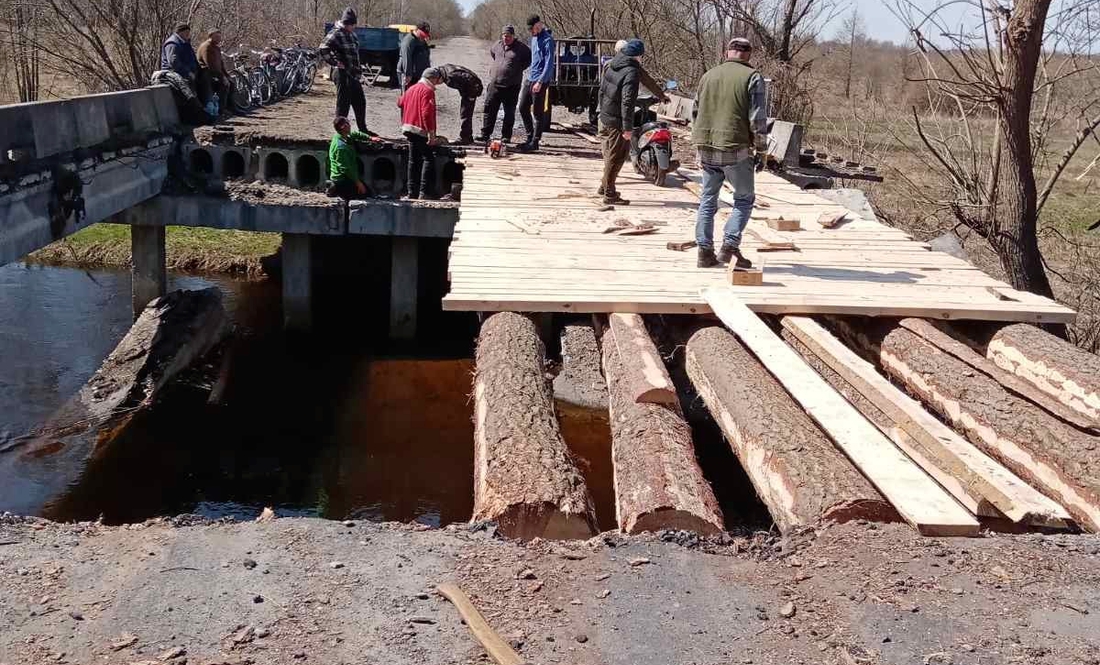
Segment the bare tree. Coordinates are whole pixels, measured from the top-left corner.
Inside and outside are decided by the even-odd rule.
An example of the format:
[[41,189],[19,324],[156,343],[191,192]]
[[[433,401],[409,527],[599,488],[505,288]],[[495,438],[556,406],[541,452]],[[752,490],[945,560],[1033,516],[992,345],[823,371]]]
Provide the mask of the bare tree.
[[34,46],[40,26],[39,16],[41,12],[37,4],[26,0],[14,0],[4,10],[0,18],[0,24],[3,28],[2,45],[2,52],[9,66],[4,69],[13,76],[19,102],[37,101],[39,97],[40,81],[40,53]]
[[[1043,207],[1069,161],[1100,125],[1097,88],[1082,94],[1075,86],[1088,85],[1087,73],[1100,73],[1096,60],[1088,56],[1096,44],[1092,26],[1081,27],[1094,19],[1089,13],[1093,0],[1065,0],[1051,16],[1052,0],[1016,0],[1010,8],[992,0],[972,0],[978,26],[972,31],[950,29],[942,12],[948,1],[930,10],[921,8],[915,0],[896,0],[896,13],[908,23],[924,71],[914,79],[926,84],[932,108],[942,114],[925,119],[913,108],[913,123],[933,169],[948,183],[948,200],[930,201],[946,206],[959,223],[979,234],[993,248],[1009,281],[1016,288],[1052,297],[1052,290],[1038,245],[1037,223]],[[1047,162],[1046,129],[1064,121],[1077,122],[1079,131],[1047,173],[1043,188],[1037,187],[1037,170]]]
[[850,100],[857,39],[861,42],[864,38],[863,33],[863,23],[857,7],[853,6],[851,15],[845,20],[841,27],[840,33],[848,39],[846,75],[844,86],[844,98]]

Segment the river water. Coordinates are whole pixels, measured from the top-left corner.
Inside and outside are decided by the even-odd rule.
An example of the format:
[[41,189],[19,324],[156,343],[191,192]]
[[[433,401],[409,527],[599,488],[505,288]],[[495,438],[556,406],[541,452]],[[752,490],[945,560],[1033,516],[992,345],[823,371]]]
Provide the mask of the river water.
[[[101,515],[110,523],[190,512],[216,517],[252,518],[265,506],[274,506],[278,513],[421,522],[435,525],[468,519],[472,508],[473,435],[470,390],[472,337],[466,324],[442,343],[426,342],[413,358],[371,341],[377,335],[357,335],[355,323],[305,338],[289,338],[282,333],[278,281],[249,282],[227,278],[172,275],[170,289],[218,286],[237,331],[231,346],[230,382],[221,405],[206,404],[210,384],[179,382],[152,409],[138,417],[55,506],[50,515],[61,519],[93,519]],[[0,267],[0,448],[41,424],[87,380],[130,327],[130,277],[126,271],[70,269],[16,264]],[[326,303],[318,303],[319,319],[325,320]],[[20,505],[0,505],[0,510],[18,511]],[[0,479],[13,488],[19,479]]]

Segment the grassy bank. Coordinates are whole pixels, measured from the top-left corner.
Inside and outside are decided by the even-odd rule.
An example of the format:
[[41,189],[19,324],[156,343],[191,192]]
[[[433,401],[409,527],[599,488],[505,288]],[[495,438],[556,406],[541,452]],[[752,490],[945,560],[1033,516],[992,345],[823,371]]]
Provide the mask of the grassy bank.
[[[171,270],[186,272],[218,272],[257,277],[265,275],[262,259],[276,253],[281,243],[281,234],[169,226],[166,235],[167,266]],[[88,268],[95,267],[128,268],[131,262],[130,226],[114,224],[96,224],[29,255],[26,261],[34,263]]]

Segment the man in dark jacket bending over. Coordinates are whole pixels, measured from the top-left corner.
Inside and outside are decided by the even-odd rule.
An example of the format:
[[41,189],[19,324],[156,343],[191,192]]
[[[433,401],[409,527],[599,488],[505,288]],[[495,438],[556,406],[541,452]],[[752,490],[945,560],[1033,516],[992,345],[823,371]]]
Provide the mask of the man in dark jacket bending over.
[[605,69],[600,86],[599,132],[604,160],[603,178],[598,193],[602,195],[604,204],[626,205],[630,202],[621,197],[616,188],[616,179],[629,153],[633,128],[634,113],[640,78],[638,59],[645,53],[642,40],[632,39],[617,53]]
[[484,90],[481,80],[474,72],[462,66],[451,64],[444,64],[437,68],[445,84],[460,93],[460,116],[461,124],[458,145],[472,144],[473,140],[472,122],[476,101]]

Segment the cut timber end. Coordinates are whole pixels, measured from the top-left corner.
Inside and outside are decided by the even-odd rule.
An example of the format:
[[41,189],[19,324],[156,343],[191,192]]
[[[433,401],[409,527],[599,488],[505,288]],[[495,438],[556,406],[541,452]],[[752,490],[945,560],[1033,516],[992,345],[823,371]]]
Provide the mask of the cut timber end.
[[801,227],[800,221],[796,219],[786,219],[782,217],[777,218],[771,218],[767,219],[767,225],[773,230],[786,232],[787,231],[798,231]]
[[544,538],[559,539],[587,538],[597,532],[595,513],[587,487],[563,440],[554,410],[552,393],[544,372],[544,350],[535,324],[527,317],[506,311],[489,317],[482,325],[476,349],[477,372],[474,390],[475,416],[475,476],[473,521],[496,521],[503,535],[520,539]]
[[817,220],[818,224],[827,229],[832,229],[839,225],[845,218],[847,214],[846,212],[832,213],[826,213],[828,212],[820,214]]
[[763,270],[759,268],[750,268],[746,269],[736,268],[731,265],[727,270],[727,276],[730,284],[734,286],[763,286]]
[[722,322],[734,332],[859,469],[895,507],[901,515],[924,535],[975,536],[979,534],[979,522],[959,504],[815,372],[754,313],[738,300],[730,288],[707,288],[702,294]]
[[604,329],[602,340],[602,356],[609,397],[616,513],[620,529],[627,534],[669,529],[686,530],[705,535],[721,532],[723,525],[722,514],[712,489],[698,465],[692,439],[692,430],[683,417],[679,403],[642,403],[635,400],[636,387],[645,384],[653,371],[648,365],[653,357],[660,363],[662,372],[667,379],[662,362],[639,317],[637,327],[628,325],[613,323],[617,315],[612,315],[612,324]]
[[843,522],[860,519],[882,522],[900,521],[897,512],[828,439],[761,363],[727,330],[713,325],[698,331],[686,342],[686,368],[689,377],[779,528],[783,532],[828,521]]

